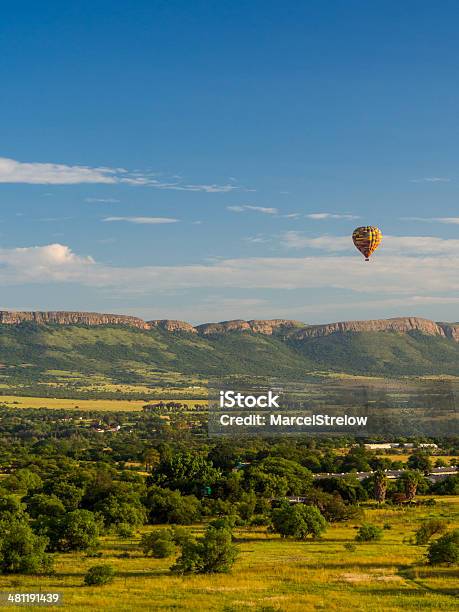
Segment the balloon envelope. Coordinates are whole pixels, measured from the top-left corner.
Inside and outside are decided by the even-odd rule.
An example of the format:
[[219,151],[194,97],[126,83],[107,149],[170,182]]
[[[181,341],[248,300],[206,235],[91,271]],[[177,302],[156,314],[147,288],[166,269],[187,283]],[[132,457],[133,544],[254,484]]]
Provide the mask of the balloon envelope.
[[382,238],[382,234],[378,227],[372,226],[363,226],[355,229],[352,236],[354,244],[358,250],[362,253],[368,262],[371,255],[377,248],[381,242]]

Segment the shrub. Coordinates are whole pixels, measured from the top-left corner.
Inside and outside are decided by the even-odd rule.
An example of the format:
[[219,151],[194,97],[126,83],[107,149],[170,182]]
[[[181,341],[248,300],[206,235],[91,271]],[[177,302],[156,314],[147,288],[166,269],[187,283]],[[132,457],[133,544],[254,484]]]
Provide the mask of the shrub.
[[116,527],[116,533],[123,539],[128,539],[134,536],[134,531],[133,526],[127,523],[119,523]]
[[226,528],[216,528],[209,525],[204,536],[198,540],[188,540],[182,546],[182,552],[176,563],[171,568],[172,572],[180,574],[191,573],[221,573],[228,572],[231,568],[237,556],[237,550],[232,541],[232,534],[230,530]]
[[418,545],[423,545],[427,544],[432,536],[436,534],[440,534],[445,532],[447,527],[447,522],[444,520],[436,518],[432,518],[422,523],[422,524],[415,534],[415,543]]
[[429,564],[433,565],[442,564],[459,564],[459,528],[453,531],[444,535],[430,544],[427,556]]
[[359,542],[367,542],[380,540],[382,537],[382,529],[374,525],[368,524],[363,524],[358,530],[355,540]]
[[114,567],[108,564],[104,564],[90,567],[87,572],[84,578],[84,584],[88,586],[102,585],[110,583],[113,581],[115,575],[115,571]]
[[348,542],[344,544],[344,548],[348,551],[350,552],[354,552],[356,550],[356,546],[354,543]]
[[153,557],[158,558],[165,558],[171,556],[175,550],[175,544],[173,538],[173,533],[171,529],[159,529],[143,535],[140,542],[140,545],[145,555],[152,554]]
[[186,542],[191,539],[191,535],[188,529],[181,526],[172,526],[172,539],[176,545],[181,546]]

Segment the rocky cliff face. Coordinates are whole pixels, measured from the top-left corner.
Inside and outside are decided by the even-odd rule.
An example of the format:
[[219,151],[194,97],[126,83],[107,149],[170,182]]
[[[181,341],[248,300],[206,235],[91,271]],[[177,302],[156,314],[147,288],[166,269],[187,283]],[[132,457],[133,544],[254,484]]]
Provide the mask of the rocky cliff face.
[[189,323],[183,321],[173,320],[153,320],[147,322],[149,328],[159,328],[164,330],[168,332],[184,332],[196,334],[198,330]]
[[0,311],[0,324],[4,324],[17,325],[24,322],[33,322],[39,324],[76,325],[74,324],[87,325],[125,325],[142,329],[149,329],[148,324],[140,318],[124,315],[106,314],[82,312],[56,311],[15,312],[11,311]]
[[336,333],[357,332],[388,332],[407,333],[411,331],[418,331],[426,335],[439,336],[447,336],[445,330],[441,325],[427,319],[412,317],[403,318],[383,319],[356,321],[346,321],[328,324],[309,326],[297,332],[294,337],[301,339],[309,337],[314,337],[325,336]]
[[174,320],[159,320],[145,321],[140,318],[124,315],[61,311],[41,311],[30,312],[0,311],[0,324],[18,325],[24,322],[33,322],[38,324],[81,325],[95,326],[100,325],[123,325],[145,330],[158,328],[170,332],[184,332],[192,334],[211,335],[238,332],[251,332],[265,335],[284,334],[299,340],[348,332],[386,332],[407,333],[415,331],[428,335],[444,337],[459,342],[459,323],[439,323],[426,319],[415,317],[402,317],[398,318],[340,322],[320,325],[307,325],[297,321],[281,319],[263,320],[235,320],[204,324],[196,327],[186,322]]
[[242,332],[247,331],[267,335],[271,335],[279,331],[283,331],[304,326],[301,322],[279,319],[271,320],[252,320],[248,321],[242,320],[238,320],[226,321],[218,323],[212,323],[200,325],[196,328],[200,334],[207,335],[219,334],[233,332]]

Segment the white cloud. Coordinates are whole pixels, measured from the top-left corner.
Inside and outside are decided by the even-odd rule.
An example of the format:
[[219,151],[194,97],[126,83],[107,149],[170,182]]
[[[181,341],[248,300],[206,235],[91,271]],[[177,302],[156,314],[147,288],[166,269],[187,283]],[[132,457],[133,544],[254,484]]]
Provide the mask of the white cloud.
[[61,164],[43,163],[25,163],[10,159],[0,157],[0,183],[54,184],[104,183],[116,183],[118,171],[114,169],[102,167],[91,168],[86,166],[70,166]]
[[358,219],[359,217],[355,215],[349,214],[339,214],[324,212],[320,213],[315,213],[307,214],[306,217],[312,219],[316,220],[331,219]]
[[264,207],[252,205],[238,205],[234,206],[227,206],[227,210],[234,212],[252,211],[270,215],[278,215],[279,212],[277,208],[271,207]]
[[205,263],[171,266],[157,266],[119,267],[96,262],[90,257],[77,255],[67,245],[53,244],[52,245],[0,250],[0,284],[10,285],[57,282],[62,283],[71,282],[100,289],[107,288],[113,294],[131,293],[136,294],[194,288],[245,289],[251,290],[264,289],[282,290],[303,289],[342,289],[355,294],[366,295],[372,300],[376,290],[380,299],[395,299],[410,296],[445,298],[459,292],[459,247],[454,253],[443,256],[408,256],[385,255],[366,264],[358,255],[291,257],[258,257],[234,259],[223,259]]
[[432,217],[428,218],[424,217],[405,217],[401,220],[415,221],[424,222],[435,222],[447,224],[459,224],[459,217]]
[[434,176],[432,177],[426,177],[415,179],[411,179],[410,182],[417,183],[421,183],[425,182],[430,183],[436,183],[443,182],[441,183],[449,182],[452,180],[451,179],[447,177],[440,177]]
[[101,198],[87,197],[86,199],[85,197],[85,202],[92,203],[118,203],[121,201],[115,198]]
[[57,243],[43,246],[23,247],[11,249],[0,249],[0,281],[10,284],[33,282],[45,282],[54,281],[65,282],[74,281],[81,282],[86,270],[97,265],[91,256],[77,256],[68,246]]
[[61,185],[70,185],[86,183],[99,184],[126,184],[134,186],[146,186],[159,189],[214,193],[225,193],[236,190],[245,189],[239,186],[232,184],[219,185],[215,184],[183,184],[179,182],[159,181],[155,173],[129,172],[125,168],[94,167],[36,162],[22,162],[0,156],[0,183],[38,184]]
[[278,214],[278,209],[273,207],[265,207],[248,205],[245,208],[252,211],[259,212],[263,214],[275,215]]
[[175,223],[180,220],[174,218],[158,217],[126,217],[114,216],[112,217],[107,217],[102,220],[105,222],[125,222],[135,224],[153,224],[151,225],[160,224],[166,224]]

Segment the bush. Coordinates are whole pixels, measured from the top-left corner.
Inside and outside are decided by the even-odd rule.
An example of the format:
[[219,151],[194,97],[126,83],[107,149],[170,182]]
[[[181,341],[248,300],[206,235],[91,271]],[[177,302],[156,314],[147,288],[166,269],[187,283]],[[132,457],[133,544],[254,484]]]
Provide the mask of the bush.
[[114,567],[108,564],[104,564],[90,567],[87,572],[84,578],[84,584],[88,586],[102,585],[110,583],[113,581],[115,575],[115,571]]
[[172,566],[171,571],[178,574],[193,573],[205,574],[210,573],[221,573],[228,572],[231,568],[237,556],[237,550],[232,541],[232,534],[230,530],[226,528],[216,528],[210,525],[206,531],[204,537],[198,540],[188,540],[182,546],[182,552],[176,563]]
[[181,546],[192,538],[189,530],[181,526],[172,526],[172,539],[176,545]]
[[382,529],[374,525],[368,524],[363,524],[358,530],[355,540],[359,542],[364,542],[377,541],[382,538]]
[[444,535],[430,544],[427,556],[429,564],[433,565],[442,564],[459,564],[459,528],[453,531]]
[[344,544],[344,548],[348,551],[350,552],[354,552],[356,550],[356,546],[355,544],[351,542],[348,542]]
[[145,555],[152,554],[153,557],[158,558],[165,558],[171,556],[175,550],[175,545],[173,537],[173,533],[171,529],[159,529],[143,535],[140,542],[140,545]]
[[432,536],[436,534],[440,534],[445,532],[447,527],[447,523],[445,520],[433,518],[422,523],[422,524],[415,534],[415,541],[416,545],[423,545],[427,544]]
[[127,523],[119,523],[116,527],[116,531],[117,535],[123,539],[128,539],[134,536],[134,531],[133,526]]

